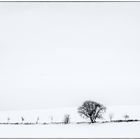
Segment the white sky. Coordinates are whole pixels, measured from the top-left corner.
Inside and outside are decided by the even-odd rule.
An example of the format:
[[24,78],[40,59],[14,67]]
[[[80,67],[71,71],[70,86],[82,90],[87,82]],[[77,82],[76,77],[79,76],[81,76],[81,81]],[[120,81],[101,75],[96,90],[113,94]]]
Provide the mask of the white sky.
[[0,4],[0,110],[19,109],[41,109],[55,107],[79,106],[81,102],[87,99],[98,101],[106,105],[140,105],[140,21],[140,3],[117,3],[113,2],[101,3],[41,3],[1,3]]

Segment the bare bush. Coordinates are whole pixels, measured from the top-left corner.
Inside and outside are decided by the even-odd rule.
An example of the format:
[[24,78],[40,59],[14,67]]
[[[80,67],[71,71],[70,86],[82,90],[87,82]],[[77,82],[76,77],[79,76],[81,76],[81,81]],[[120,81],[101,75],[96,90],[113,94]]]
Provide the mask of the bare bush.
[[21,117],[22,125],[24,121],[24,117]]
[[111,122],[114,116],[113,112],[112,114],[111,112],[109,115],[110,122]]
[[64,117],[64,124],[69,124],[70,122],[70,115],[68,114],[67,113]]
[[53,122],[53,116],[50,116],[50,120],[52,124]]
[[36,123],[37,125],[39,121],[39,117],[37,117]]
[[127,115],[124,115],[125,120],[129,119],[129,115],[125,114]]
[[7,123],[9,124],[10,120],[9,116],[7,119]]

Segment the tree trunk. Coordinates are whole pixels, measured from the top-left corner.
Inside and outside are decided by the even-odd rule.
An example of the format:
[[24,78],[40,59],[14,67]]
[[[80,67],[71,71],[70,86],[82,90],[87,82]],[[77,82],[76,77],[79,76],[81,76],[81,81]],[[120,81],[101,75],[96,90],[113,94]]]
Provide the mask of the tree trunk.
[[91,123],[94,123],[95,122],[91,116],[90,119]]

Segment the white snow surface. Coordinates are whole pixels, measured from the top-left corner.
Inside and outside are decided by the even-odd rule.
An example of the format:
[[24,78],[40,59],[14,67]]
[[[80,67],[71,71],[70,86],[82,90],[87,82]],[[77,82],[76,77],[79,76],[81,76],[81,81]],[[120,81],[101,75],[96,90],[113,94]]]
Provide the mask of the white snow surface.
[[[93,124],[85,123],[78,124],[75,122],[90,122],[88,121],[90,120],[81,118],[77,112],[77,108],[67,108],[53,109],[39,110],[9,111],[1,111],[0,114],[0,121],[1,123],[6,122],[8,122],[7,118],[10,118],[9,123],[17,123],[15,122],[21,123],[21,117],[25,118],[24,123],[29,122],[35,123],[37,119],[38,116],[39,118],[39,124],[29,125],[22,125],[24,124],[17,125],[5,124],[0,124],[0,138],[140,138],[140,132],[139,134],[140,126],[140,122],[133,122],[107,123],[100,123],[103,121],[108,121],[109,119],[109,115],[110,113],[114,114],[113,120],[119,120],[119,119],[123,120],[125,114],[129,115],[129,119],[139,119],[140,121],[140,106],[109,106],[111,107],[107,107],[107,111],[104,115],[104,119],[102,120],[98,120],[98,123]],[[71,123],[66,125],[62,124],[51,124],[54,122],[62,122],[65,114],[70,114],[70,117]],[[48,123],[50,124],[43,125],[44,122]]]

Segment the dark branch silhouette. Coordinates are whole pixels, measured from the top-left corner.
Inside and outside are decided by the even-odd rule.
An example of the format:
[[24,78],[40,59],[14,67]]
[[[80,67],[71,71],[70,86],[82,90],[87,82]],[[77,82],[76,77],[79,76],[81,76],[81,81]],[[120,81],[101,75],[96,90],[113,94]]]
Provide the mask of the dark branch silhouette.
[[70,122],[70,115],[68,114],[67,113],[64,117],[64,124],[69,124]]
[[92,123],[96,122],[97,117],[99,119],[103,118],[102,115],[106,110],[106,107],[99,103],[92,101],[86,101],[82,104],[83,105],[79,107],[78,110],[79,114],[84,117],[89,118],[91,122]]

